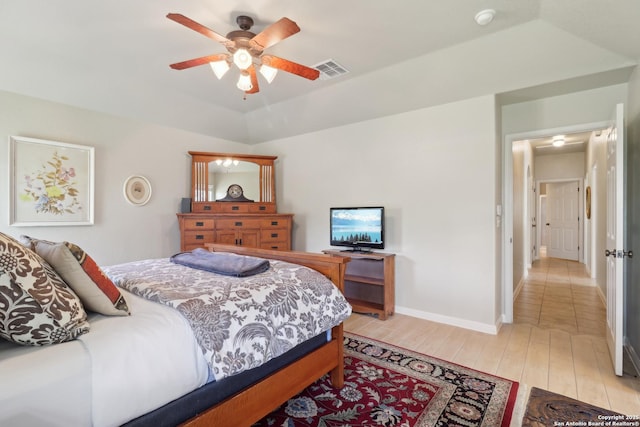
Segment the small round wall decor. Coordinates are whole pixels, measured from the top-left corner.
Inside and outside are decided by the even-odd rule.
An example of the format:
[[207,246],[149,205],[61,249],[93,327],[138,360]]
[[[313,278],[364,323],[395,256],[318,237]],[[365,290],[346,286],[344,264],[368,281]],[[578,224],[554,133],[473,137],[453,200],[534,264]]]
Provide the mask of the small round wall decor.
[[123,192],[126,200],[133,205],[140,206],[145,205],[150,200],[152,192],[150,182],[144,176],[134,175],[127,178],[124,183]]

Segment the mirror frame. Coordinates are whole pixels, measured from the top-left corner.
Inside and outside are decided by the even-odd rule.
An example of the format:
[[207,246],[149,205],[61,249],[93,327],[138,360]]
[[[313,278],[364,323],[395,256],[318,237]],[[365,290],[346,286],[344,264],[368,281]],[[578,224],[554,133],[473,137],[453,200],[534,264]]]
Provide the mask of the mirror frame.
[[[230,212],[235,211],[239,213],[256,212],[275,212],[276,200],[275,177],[275,161],[278,156],[251,155],[247,154],[224,153],[188,151],[192,158],[191,175],[192,212]],[[208,171],[209,163],[227,159],[250,162],[259,165],[259,200],[253,203],[247,202],[239,202],[213,201],[207,200],[207,196],[209,181],[209,175]],[[255,203],[260,206],[249,206]]]

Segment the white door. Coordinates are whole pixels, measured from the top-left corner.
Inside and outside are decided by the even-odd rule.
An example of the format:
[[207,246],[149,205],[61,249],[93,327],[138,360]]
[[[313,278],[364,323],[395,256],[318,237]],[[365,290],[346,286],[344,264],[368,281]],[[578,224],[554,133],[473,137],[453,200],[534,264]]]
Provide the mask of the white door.
[[547,231],[547,255],[551,257],[578,261],[579,251],[579,185],[578,181],[570,181],[572,182],[552,183],[547,183],[547,213],[546,217]]
[[541,224],[541,231],[540,246],[542,247],[544,246],[546,252],[546,247],[548,243],[548,230],[545,224],[547,223],[546,218],[546,205],[547,207],[546,199],[546,195],[540,195],[540,215],[539,224]]
[[537,222],[536,215],[536,201],[535,184],[532,179],[530,166],[527,172],[527,179],[528,197],[527,201],[528,205],[528,219],[530,226],[530,249],[528,261],[528,267],[531,267],[533,261],[537,259],[537,255],[538,245],[536,233]]
[[623,320],[624,316],[623,307],[624,277],[623,262],[625,258],[624,231],[625,231],[624,214],[624,112],[622,104],[618,104],[614,112],[613,123],[607,130],[607,194],[606,237],[607,275],[607,343],[613,362],[615,374],[621,376],[623,367]]

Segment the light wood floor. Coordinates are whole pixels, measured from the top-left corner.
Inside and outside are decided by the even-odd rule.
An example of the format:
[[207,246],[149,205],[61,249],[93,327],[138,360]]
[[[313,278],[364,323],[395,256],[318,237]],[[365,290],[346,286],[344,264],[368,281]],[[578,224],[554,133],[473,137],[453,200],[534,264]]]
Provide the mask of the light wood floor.
[[[376,339],[519,382],[521,386],[521,393],[527,393],[532,386],[545,389],[627,415],[640,415],[640,381],[629,374],[619,378],[614,374],[606,343],[605,332],[605,308],[592,282],[585,273],[583,265],[575,262],[546,258],[536,262],[514,304],[514,324],[503,324],[497,335],[491,335],[397,314],[384,321],[368,315],[353,314],[345,323],[345,331]],[[526,400],[526,394],[518,398]]]

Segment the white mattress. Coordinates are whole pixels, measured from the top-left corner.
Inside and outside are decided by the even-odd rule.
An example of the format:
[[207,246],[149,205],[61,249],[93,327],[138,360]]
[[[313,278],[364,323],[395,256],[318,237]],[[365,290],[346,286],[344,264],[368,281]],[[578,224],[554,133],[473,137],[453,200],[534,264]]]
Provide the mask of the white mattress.
[[0,425],[16,427],[53,426],[90,426],[91,416],[91,384],[90,359],[81,341],[74,341],[47,347],[27,347],[0,340]]
[[24,347],[0,340],[0,426],[117,426],[165,404],[206,383],[209,373],[207,364],[185,319],[176,311],[171,308],[145,300],[122,290],[133,314],[127,317],[110,317],[94,314],[90,315],[91,331],[75,341],[46,347]]

